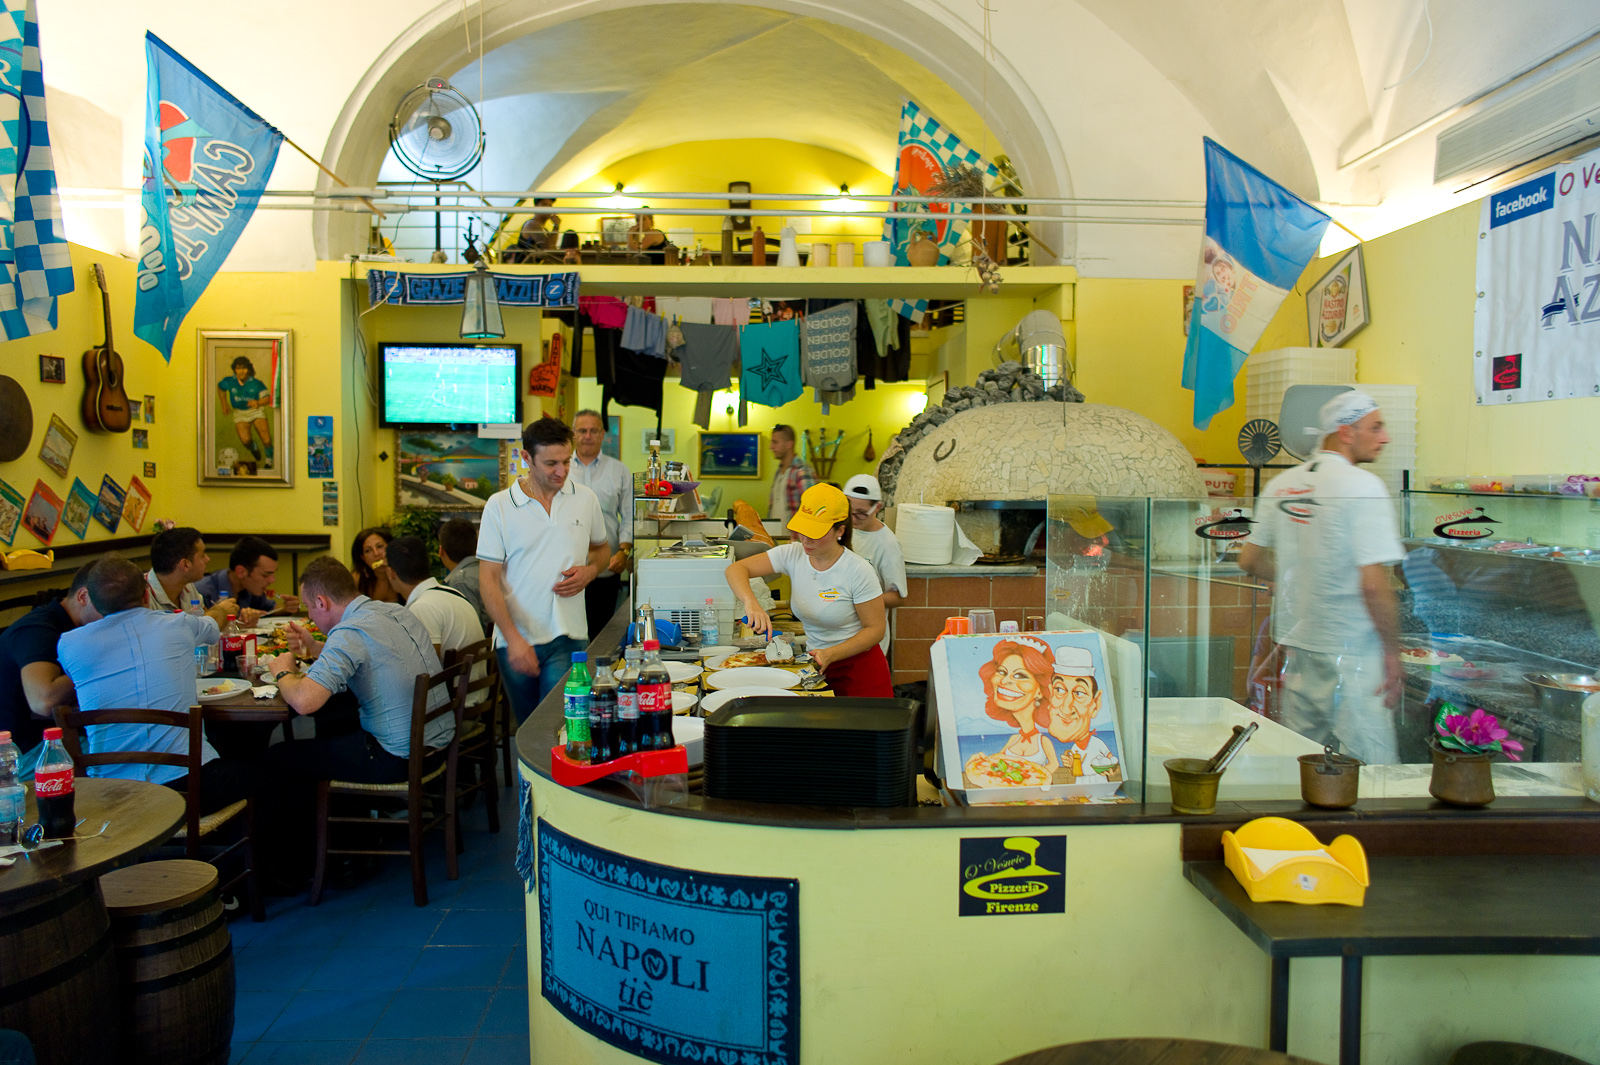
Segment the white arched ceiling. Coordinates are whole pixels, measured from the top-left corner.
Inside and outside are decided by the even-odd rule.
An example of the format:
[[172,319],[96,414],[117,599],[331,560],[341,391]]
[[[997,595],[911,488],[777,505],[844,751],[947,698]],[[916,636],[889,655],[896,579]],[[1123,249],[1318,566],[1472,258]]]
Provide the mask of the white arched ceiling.
[[[1322,201],[1369,236],[1453,205],[1453,198],[1431,186],[1435,126],[1395,146],[1387,143],[1596,32],[1600,7],[1594,0],[1429,0],[1431,44],[1422,0],[1206,0],[765,0],[760,8],[711,0],[663,7],[664,0],[385,0],[380,4],[296,0],[211,6],[202,18],[168,0],[50,0],[39,5],[44,73],[52,97],[51,128],[64,186],[137,182],[144,102],[143,32],[149,28],[352,183],[374,182],[387,147],[387,120],[401,94],[428,76],[454,72],[474,99],[480,13],[488,53],[529,41],[524,70],[485,68],[486,118],[495,155],[485,179],[540,173],[560,177],[619,154],[664,125],[652,118],[676,100],[692,106],[694,123],[743,123],[755,113],[748,99],[703,85],[727,74],[739,85],[750,71],[718,64],[714,42],[769,39],[797,42],[801,51],[766,56],[767,82],[785,93],[765,122],[790,123],[784,136],[874,156],[899,107],[854,106],[898,85],[972,140],[989,135],[1009,150],[1030,191],[1041,194],[1195,200],[1204,196],[1198,137],[1209,133],[1271,175]],[[364,223],[357,217],[258,211],[226,268],[296,269],[362,243]],[[1193,268],[1194,230],[1085,227],[1067,252],[1086,274],[1181,277]],[[306,189],[319,180],[312,165],[286,149],[272,177],[275,189]],[[129,229],[98,217],[74,238],[127,254]],[[613,39],[594,40],[597,17],[622,28]],[[676,27],[670,11],[716,9]],[[843,101],[833,78],[862,94]]]

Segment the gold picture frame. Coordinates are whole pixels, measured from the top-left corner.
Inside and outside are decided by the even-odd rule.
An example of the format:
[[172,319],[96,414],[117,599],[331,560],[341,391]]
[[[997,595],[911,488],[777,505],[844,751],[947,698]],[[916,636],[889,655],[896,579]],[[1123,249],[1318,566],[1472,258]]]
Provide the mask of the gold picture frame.
[[294,359],[291,330],[227,330],[199,329],[196,350],[198,411],[197,426],[197,484],[206,487],[293,487],[295,454],[292,430],[292,390]]

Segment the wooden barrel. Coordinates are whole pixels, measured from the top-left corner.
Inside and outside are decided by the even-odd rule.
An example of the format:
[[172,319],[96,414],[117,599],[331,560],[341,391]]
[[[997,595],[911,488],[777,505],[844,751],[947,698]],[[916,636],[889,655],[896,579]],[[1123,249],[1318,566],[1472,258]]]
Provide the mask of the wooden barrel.
[[93,1065],[117,1059],[117,1039],[111,1025],[82,1024],[84,1016],[105,1016],[116,1007],[118,983],[106,912],[96,880],[80,882],[58,893],[14,907],[0,908],[0,1027],[19,1030],[31,1040],[40,1065]]
[[227,1065],[234,1023],[235,979],[232,950],[214,866],[200,861],[172,860],[134,865],[105,875],[101,879],[122,986],[121,1059],[129,1065],[148,1062],[163,1065]]

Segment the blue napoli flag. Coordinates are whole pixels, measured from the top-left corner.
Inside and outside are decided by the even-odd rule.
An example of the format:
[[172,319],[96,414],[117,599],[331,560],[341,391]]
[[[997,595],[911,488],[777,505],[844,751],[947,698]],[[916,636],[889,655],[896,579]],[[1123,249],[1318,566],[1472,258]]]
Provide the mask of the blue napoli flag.
[[144,172],[134,333],[160,351],[170,361],[173,342],[183,320],[224,261],[252,215],[269,178],[284,136],[153,35],[146,33],[148,71]]
[[47,123],[34,0],[5,0],[0,6],[0,339],[15,339],[56,329],[56,298],[75,290],[69,248],[62,230]]
[[1194,425],[1205,430],[1215,415],[1235,403],[1233,382],[1273,315],[1315,254],[1330,218],[1208,138],[1204,139],[1207,179],[1206,226],[1185,353],[1182,386],[1194,392]]

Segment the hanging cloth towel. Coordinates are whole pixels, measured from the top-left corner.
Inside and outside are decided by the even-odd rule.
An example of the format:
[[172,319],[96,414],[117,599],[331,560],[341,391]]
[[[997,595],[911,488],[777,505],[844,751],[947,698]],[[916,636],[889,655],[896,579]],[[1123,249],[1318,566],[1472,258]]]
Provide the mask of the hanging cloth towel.
[[628,406],[646,407],[660,415],[662,410],[663,382],[667,366],[666,360],[618,348],[615,357],[615,381],[603,393],[606,401]]
[[626,324],[627,304],[617,297],[605,296],[580,296],[580,309],[588,316],[595,326],[606,328],[621,328]]
[[627,310],[622,336],[622,345],[625,349],[657,358],[665,358],[665,321],[653,313],[629,306]]
[[712,300],[713,306],[713,315],[712,320],[714,324],[738,326],[748,323],[749,317],[749,311],[748,300],[716,298]]
[[737,330],[727,326],[685,323],[680,326],[683,332],[685,343],[679,353],[683,366],[680,382],[683,387],[697,391],[712,391],[729,388],[730,372],[737,353]]
[[854,302],[846,302],[827,309],[807,314],[802,323],[802,381],[804,385],[825,392],[841,392],[851,387],[856,379],[855,319],[856,309]]
[[879,358],[885,357],[888,348],[897,345],[897,334],[894,320],[897,316],[887,300],[867,300],[863,302]]
[[800,370],[799,321],[789,321],[747,326],[741,339],[741,397],[771,407],[781,406],[799,397],[802,393]]

